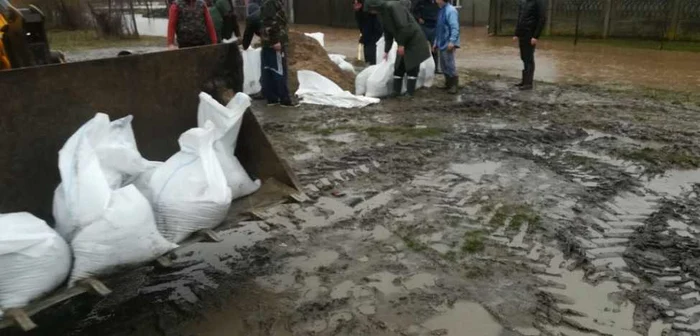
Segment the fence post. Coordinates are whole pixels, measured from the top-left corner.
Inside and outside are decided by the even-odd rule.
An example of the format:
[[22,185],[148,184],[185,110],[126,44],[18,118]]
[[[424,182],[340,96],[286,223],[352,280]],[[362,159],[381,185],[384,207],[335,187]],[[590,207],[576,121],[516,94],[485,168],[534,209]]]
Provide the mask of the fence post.
[[667,38],[670,40],[675,40],[677,37],[677,33],[680,17],[680,0],[673,0],[672,11],[671,18],[670,27],[668,27],[668,33]]
[[552,33],[554,6],[554,0],[548,0],[547,20],[546,23],[546,35],[551,35]]
[[476,27],[476,0],[472,0],[472,27]]
[[496,34],[494,35],[500,35],[502,32],[502,11],[503,5],[502,0],[493,0],[497,2],[496,15],[496,20],[497,24],[496,29]]
[[295,22],[295,17],[294,4],[294,0],[288,0],[289,14],[290,12],[289,18],[290,16],[290,23],[294,24]]
[[612,1],[614,0],[606,0],[605,14],[604,19],[603,37],[604,39],[608,38],[610,31],[610,26],[612,10]]

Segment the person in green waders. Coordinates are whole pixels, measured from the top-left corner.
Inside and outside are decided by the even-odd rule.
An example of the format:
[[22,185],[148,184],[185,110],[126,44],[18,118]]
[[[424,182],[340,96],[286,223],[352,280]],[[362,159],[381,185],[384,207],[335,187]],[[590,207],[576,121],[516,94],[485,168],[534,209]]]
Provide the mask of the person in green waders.
[[410,7],[399,1],[383,0],[365,0],[365,10],[378,15],[384,31],[385,45],[385,50],[384,60],[388,55],[395,40],[398,44],[392,90],[392,96],[400,96],[402,88],[404,75],[407,75],[407,95],[412,97],[416,88],[420,64],[431,57],[431,53],[428,42],[420,26],[410,11]]

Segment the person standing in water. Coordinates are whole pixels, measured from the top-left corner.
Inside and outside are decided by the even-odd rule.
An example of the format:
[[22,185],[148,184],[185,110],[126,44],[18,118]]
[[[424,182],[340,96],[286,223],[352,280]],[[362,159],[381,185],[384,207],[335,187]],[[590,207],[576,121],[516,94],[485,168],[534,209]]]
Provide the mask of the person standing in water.
[[520,0],[518,19],[515,32],[514,41],[519,43],[521,59],[524,65],[521,82],[515,85],[521,90],[532,90],[533,86],[535,67],[534,53],[540,37],[546,23],[547,5],[544,0]]
[[392,90],[392,96],[400,96],[402,89],[404,75],[407,75],[407,95],[412,97],[416,88],[420,64],[431,57],[429,44],[419,25],[407,7],[401,1],[369,0],[365,0],[366,10],[373,14],[377,14],[383,27],[385,42],[385,53],[384,58],[386,59],[395,40],[398,44]]

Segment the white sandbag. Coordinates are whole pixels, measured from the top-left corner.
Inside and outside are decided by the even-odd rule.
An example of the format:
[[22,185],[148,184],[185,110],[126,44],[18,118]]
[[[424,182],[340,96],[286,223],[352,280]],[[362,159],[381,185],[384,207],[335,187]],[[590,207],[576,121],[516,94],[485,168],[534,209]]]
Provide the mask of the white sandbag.
[[367,82],[370,76],[376,69],[377,65],[371,65],[363,70],[356,76],[355,83],[355,95],[365,95],[367,88]]
[[213,228],[219,225],[227,215],[232,199],[231,189],[227,184],[226,178],[214,149],[214,143],[218,134],[212,122],[207,121],[204,128],[193,128],[182,134],[179,139],[181,150],[155,169],[149,181],[148,188],[152,196],[151,203],[154,209],[157,227],[164,237],[170,241],[177,243],[183,240],[192,233],[199,230]]
[[346,57],[345,55],[335,54],[329,54],[329,58],[344,71],[349,72],[353,74],[356,74],[354,67],[352,64],[346,61]]
[[244,77],[243,88],[243,92],[250,95],[256,94],[261,91],[261,85],[260,81],[261,75],[261,48],[254,49],[250,49],[242,51]]
[[142,194],[147,200],[152,200],[153,198],[152,192],[149,187],[150,180],[154,173],[157,168],[161,166],[165,162],[153,161],[147,161],[148,168],[144,171],[134,180],[133,184]]
[[148,200],[132,185],[113,191],[109,204],[102,217],[81,230],[77,233],[71,243],[74,254],[74,264],[69,283],[71,287],[76,281],[94,276],[108,274],[121,268],[136,265],[153,260],[178,246],[163,239],[156,226],[153,212]]
[[435,73],[435,62],[433,58],[429,57],[428,59],[421,63],[417,83],[417,88],[425,87],[428,88],[432,87],[434,83]]
[[389,60],[382,60],[376,67],[367,80],[365,96],[379,98],[388,96],[392,90],[392,82],[394,74],[394,63]]
[[298,73],[299,88],[295,94],[300,98],[302,103],[319,105],[332,106],[347,108],[364,107],[371,104],[378,103],[380,99],[352,95],[349,91],[344,91],[337,85],[329,79],[313,71],[301,70]]
[[23,307],[31,301],[51,291],[64,282],[70,270],[71,264],[70,248],[64,240],[42,220],[26,212],[0,215],[0,309]]
[[314,39],[318,41],[321,46],[325,48],[324,38],[324,34],[319,32],[315,32],[317,33],[305,33],[305,35]]
[[206,93],[200,93],[200,101],[198,111],[198,127],[204,127],[207,121],[211,121],[214,125],[216,134],[214,146],[217,157],[227,181],[228,186],[231,188],[232,198],[237,199],[251,194],[259,189],[261,184],[260,180],[253,181],[242,166],[234,154],[244,114],[251,104],[251,98],[244,93],[237,93],[225,107]]
[[56,229],[69,243],[77,231],[101,217],[108,205],[112,190],[119,188],[133,181],[148,167],[148,163],[138,152],[131,127],[131,116],[110,122],[106,114],[98,113],[70,137],[59,152],[59,167],[61,182],[54,192],[53,213],[56,223]]

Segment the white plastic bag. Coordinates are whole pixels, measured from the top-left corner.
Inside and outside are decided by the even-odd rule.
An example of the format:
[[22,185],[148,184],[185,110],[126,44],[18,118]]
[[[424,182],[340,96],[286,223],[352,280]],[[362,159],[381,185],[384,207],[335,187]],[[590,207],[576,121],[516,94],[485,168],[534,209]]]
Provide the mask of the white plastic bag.
[[246,196],[258,190],[261,184],[259,180],[254,181],[251,179],[234,154],[238,137],[242,123],[243,116],[245,112],[251,104],[251,98],[243,93],[237,93],[225,107],[219,103],[209,95],[205,93],[200,93],[200,102],[198,110],[198,126],[203,128],[208,120],[213,123],[216,133],[214,146],[217,157],[222,169],[229,187],[231,188],[232,198],[235,199]]
[[428,59],[421,63],[417,83],[417,88],[425,87],[429,88],[433,86],[434,82],[435,74],[435,62],[433,58],[429,57]]
[[341,107],[342,108],[348,108],[363,107],[374,103],[378,103],[379,99],[354,95],[348,91],[344,91],[337,85],[329,79],[315,72],[306,70],[298,70],[299,89],[297,90],[296,95],[301,98],[301,103],[320,105]]
[[158,228],[165,238],[172,242],[178,243],[194,232],[203,229],[215,228],[226,218],[232,199],[232,195],[214,148],[217,132],[213,124],[209,120],[203,128],[193,128],[182,134],[179,139],[181,150],[155,169],[148,184],[150,191],[144,194],[152,196],[151,203],[154,209]]
[[354,67],[352,64],[346,61],[346,57],[345,55],[335,54],[329,54],[329,58],[344,71],[349,72],[353,74],[356,74]]
[[319,32],[315,32],[317,33],[305,33],[305,35],[314,39],[318,41],[321,46],[325,48],[324,38],[324,34]]
[[42,220],[26,212],[0,215],[0,309],[23,307],[31,301],[49,292],[64,282],[70,270],[71,264],[70,248],[64,240]]
[[256,94],[261,91],[261,85],[260,81],[261,75],[261,48],[251,49],[242,51],[244,77],[243,88],[243,92],[250,95]]
[[371,65],[363,70],[356,76],[355,83],[355,95],[365,95],[367,90],[367,82],[370,76],[376,69],[377,65]]
[[368,97],[372,97],[379,98],[388,96],[391,92],[394,73],[394,63],[389,60],[384,60],[378,64],[370,76],[367,78],[366,91],[365,95]]
[[132,266],[155,259],[178,246],[164,239],[160,234],[156,226],[153,212],[147,199],[132,185],[113,191],[109,204],[102,217],[84,228],[77,233],[71,243],[74,253],[74,264],[69,283],[71,287],[76,281],[93,276],[105,274],[115,271],[122,267]]
[[53,213],[56,223],[56,229],[69,243],[77,231],[101,217],[108,205],[112,190],[124,186],[137,178],[148,166],[148,161],[142,158],[137,149],[131,125],[132,116],[110,122],[107,114],[99,113],[71,136],[59,152],[59,170],[62,181],[54,192]]

